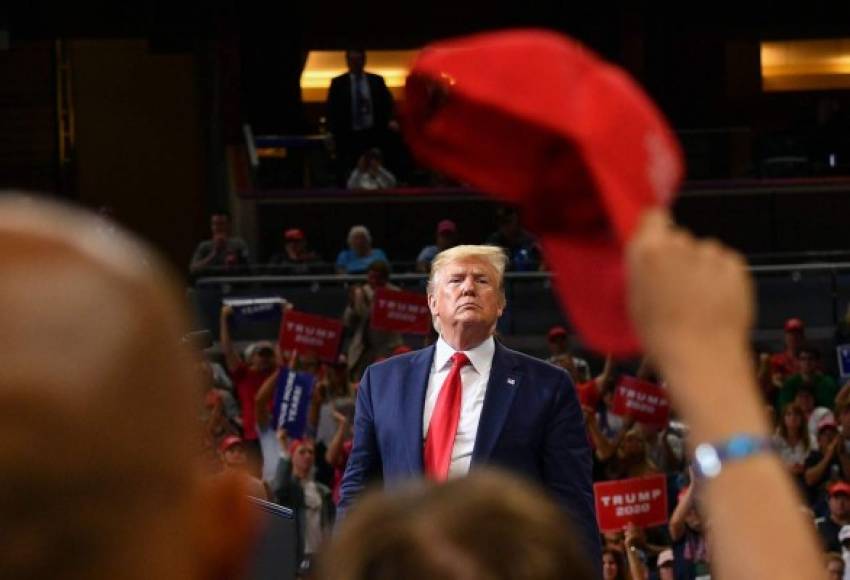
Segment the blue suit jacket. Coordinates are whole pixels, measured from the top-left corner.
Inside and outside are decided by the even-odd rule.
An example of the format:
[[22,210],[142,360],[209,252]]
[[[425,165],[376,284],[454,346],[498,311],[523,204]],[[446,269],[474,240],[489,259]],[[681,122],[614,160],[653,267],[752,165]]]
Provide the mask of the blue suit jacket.
[[[592,490],[592,459],[581,410],[572,381],[563,369],[507,348],[497,342],[473,452],[471,468],[487,465],[500,467],[543,484],[569,513],[574,527],[585,543],[588,557],[597,569],[601,564],[601,551]],[[354,443],[341,486],[340,512],[344,511],[368,481],[381,476],[386,485],[421,477],[423,472],[423,417],[424,403],[435,347],[431,347],[395,357],[369,367],[362,378],[358,392],[354,422]]]

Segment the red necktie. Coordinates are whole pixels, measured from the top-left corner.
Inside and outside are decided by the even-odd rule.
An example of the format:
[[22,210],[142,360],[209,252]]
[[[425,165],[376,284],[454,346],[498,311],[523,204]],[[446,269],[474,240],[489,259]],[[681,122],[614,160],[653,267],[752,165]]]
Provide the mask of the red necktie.
[[460,415],[462,392],[461,369],[471,362],[463,352],[456,352],[452,357],[452,367],[441,388],[431,419],[424,446],[423,463],[425,475],[437,481],[443,481],[447,479],[453,447]]

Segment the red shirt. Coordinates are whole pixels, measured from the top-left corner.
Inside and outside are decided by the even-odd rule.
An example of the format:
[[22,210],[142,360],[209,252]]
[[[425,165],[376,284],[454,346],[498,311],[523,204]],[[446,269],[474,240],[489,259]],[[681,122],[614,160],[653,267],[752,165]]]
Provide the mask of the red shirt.
[[796,357],[786,352],[775,354],[773,354],[770,360],[771,370],[773,374],[778,373],[784,378],[797,373],[799,368],[799,364]]
[[589,407],[595,410],[598,404],[600,396],[597,384],[595,379],[576,384],[576,388],[580,405]]
[[267,371],[257,371],[241,362],[238,367],[233,371],[232,376],[238,400],[242,409],[243,435],[244,440],[258,440],[258,435],[256,428],[255,399],[257,392],[268,377],[274,372],[274,368]]

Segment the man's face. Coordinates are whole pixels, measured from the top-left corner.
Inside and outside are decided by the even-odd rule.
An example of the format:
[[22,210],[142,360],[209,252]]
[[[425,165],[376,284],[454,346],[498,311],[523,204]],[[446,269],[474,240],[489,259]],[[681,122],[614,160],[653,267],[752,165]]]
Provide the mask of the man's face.
[[658,574],[659,580],[674,580],[675,578],[674,569],[672,564],[666,564],[658,568]]
[[230,228],[229,218],[225,215],[216,214],[211,217],[211,229],[213,237],[225,237],[229,236]]
[[786,349],[792,352],[796,352],[799,349],[803,342],[804,335],[802,330],[791,330],[785,332],[785,339]]
[[346,60],[349,71],[353,73],[360,73],[364,70],[365,64],[365,53],[358,50],[350,50],[346,52]]
[[830,513],[835,519],[844,520],[850,517],[850,496],[844,493],[837,493],[829,497],[829,507]]
[[272,369],[275,363],[274,356],[274,351],[270,348],[264,348],[257,349],[252,358],[252,363],[255,369],[263,372]]
[[504,300],[497,271],[486,261],[474,258],[450,262],[437,273],[433,292],[429,297],[429,305],[432,316],[436,316],[442,329],[453,328],[459,326],[478,326],[492,330],[504,310]]
[[549,339],[548,340],[548,346],[550,351],[553,356],[559,354],[568,352],[567,341],[567,337],[564,335],[556,335]]
[[233,445],[223,452],[223,462],[226,467],[231,468],[239,468],[244,467],[247,463],[247,456],[244,447],[240,444]]

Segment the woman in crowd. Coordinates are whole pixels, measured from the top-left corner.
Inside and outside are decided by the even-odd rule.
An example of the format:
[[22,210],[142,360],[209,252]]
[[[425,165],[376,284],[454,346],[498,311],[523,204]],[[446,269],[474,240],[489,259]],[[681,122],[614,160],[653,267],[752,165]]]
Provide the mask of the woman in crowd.
[[603,580],[627,580],[625,565],[622,553],[610,548],[604,548],[602,554],[602,576]]
[[773,441],[782,460],[796,479],[801,479],[805,470],[805,462],[811,448],[811,439],[808,432],[808,427],[804,413],[800,406],[794,403],[789,403],[783,410]]

